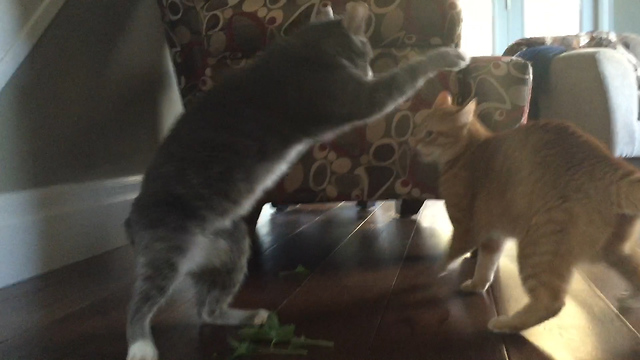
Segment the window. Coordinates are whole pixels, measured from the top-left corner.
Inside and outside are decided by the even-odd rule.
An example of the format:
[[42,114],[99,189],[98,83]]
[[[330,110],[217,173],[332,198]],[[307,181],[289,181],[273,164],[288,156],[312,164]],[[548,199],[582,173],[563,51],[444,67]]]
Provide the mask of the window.
[[460,4],[462,11],[463,22],[462,26],[461,49],[469,56],[487,56],[493,53],[493,0],[460,0]]
[[608,26],[606,19],[611,0],[459,0],[462,10],[463,17],[461,47],[469,56],[499,55],[512,42],[523,37],[568,35],[596,29],[607,30]]
[[566,35],[575,34],[580,32],[581,18],[581,0],[524,0],[523,13],[524,37]]

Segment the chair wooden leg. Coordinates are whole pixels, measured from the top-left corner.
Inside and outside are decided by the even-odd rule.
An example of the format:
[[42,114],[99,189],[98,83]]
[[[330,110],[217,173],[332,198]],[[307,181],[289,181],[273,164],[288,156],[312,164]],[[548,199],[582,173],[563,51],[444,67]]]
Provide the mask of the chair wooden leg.
[[373,202],[365,201],[366,200],[361,200],[356,202],[356,205],[360,211],[365,211],[369,209],[373,204]]
[[408,218],[418,213],[420,210],[424,202],[423,200],[405,199],[396,200],[396,213],[402,218]]

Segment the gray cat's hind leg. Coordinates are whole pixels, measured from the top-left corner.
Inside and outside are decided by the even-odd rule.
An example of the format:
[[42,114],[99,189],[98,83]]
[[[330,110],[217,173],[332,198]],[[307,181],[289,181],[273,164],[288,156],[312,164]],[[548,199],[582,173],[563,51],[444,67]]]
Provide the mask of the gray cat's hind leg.
[[185,252],[182,244],[174,239],[175,234],[169,234],[162,231],[151,231],[137,235],[136,264],[137,277],[129,310],[127,325],[127,337],[129,346],[127,360],[155,360],[159,357],[151,334],[150,323],[152,318],[157,309],[167,297],[172,287],[180,278],[179,263],[184,257]]
[[250,242],[247,232],[247,226],[241,221],[235,221],[230,228],[215,231],[210,238],[212,244],[211,249],[221,249],[228,254],[227,259],[206,264],[191,272],[190,276],[196,289],[196,298],[198,314],[203,323],[223,325],[261,324],[265,322],[269,311],[262,309],[255,309],[245,310],[230,308],[229,305],[240,287],[247,271],[247,262],[250,251]]
[[228,307],[242,283],[244,272],[246,269],[246,262],[244,266],[239,265],[234,269],[204,269],[191,274],[191,278],[196,289],[196,299],[198,315],[203,323],[222,325],[231,325],[260,324],[264,323],[269,312],[263,309],[249,310],[242,310]]

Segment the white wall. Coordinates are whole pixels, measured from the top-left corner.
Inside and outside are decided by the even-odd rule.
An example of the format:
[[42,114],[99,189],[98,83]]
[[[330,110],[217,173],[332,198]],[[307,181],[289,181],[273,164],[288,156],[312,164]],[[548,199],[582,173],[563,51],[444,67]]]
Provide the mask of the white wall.
[[[0,92],[0,287],[127,243],[121,227],[131,200],[135,195],[142,173],[153,155],[165,126],[183,111],[167,51],[159,11],[154,0],[88,0],[84,1],[66,1]],[[48,0],[0,0],[0,33],[15,34]],[[13,46],[7,36],[0,36],[0,53],[7,53]],[[0,69],[6,70],[5,64],[0,61]]]
[[134,176],[115,179],[103,180],[79,184],[69,184],[0,194],[0,288],[13,283],[127,244],[122,225],[132,200],[139,192],[140,176]]
[[4,0],[0,2],[0,90],[2,89],[19,65],[27,55],[31,49],[65,1],[66,0]]

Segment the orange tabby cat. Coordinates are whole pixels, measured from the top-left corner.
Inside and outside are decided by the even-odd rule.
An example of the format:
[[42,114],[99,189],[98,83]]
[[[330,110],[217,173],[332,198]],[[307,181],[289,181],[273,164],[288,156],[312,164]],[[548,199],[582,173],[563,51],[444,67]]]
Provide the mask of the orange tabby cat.
[[640,251],[632,245],[637,236],[640,211],[640,172],[623,161],[613,157],[605,147],[592,137],[568,124],[559,122],[534,122],[503,133],[493,134],[475,116],[476,100],[461,108],[452,105],[450,94],[442,92],[436,101],[434,108],[414,132],[411,142],[425,161],[436,161],[440,167],[440,190],[454,229],[449,250],[443,263],[443,269],[475,247],[479,250],[474,277],[461,285],[463,291],[484,292],[492,281],[505,240],[512,237],[518,240],[518,264],[522,283],[529,296],[529,302],[513,315],[496,317],[487,324],[494,332],[518,332],[538,324],[556,315],[563,307],[567,288],[574,266],[581,261],[601,260],[616,270],[640,293]]

